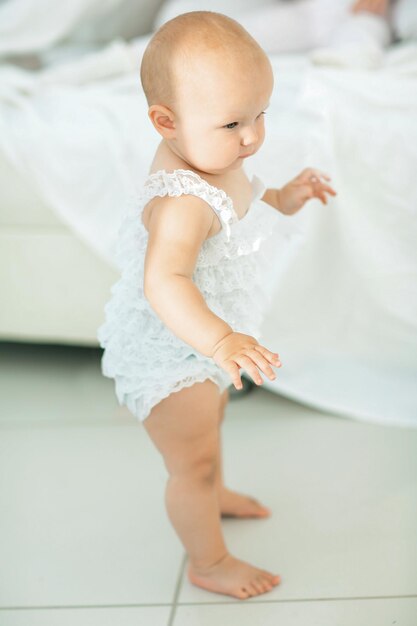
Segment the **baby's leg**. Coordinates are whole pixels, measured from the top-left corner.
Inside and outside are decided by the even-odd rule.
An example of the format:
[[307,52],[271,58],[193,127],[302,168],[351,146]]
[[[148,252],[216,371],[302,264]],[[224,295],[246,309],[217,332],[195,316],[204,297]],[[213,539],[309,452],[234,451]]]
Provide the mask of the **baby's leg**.
[[154,407],[151,413],[143,422],[148,433],[162,455],[169,474],[166,492],[166,504],[169,517],[193,563],[197,566],[207,566],[221,559],[227,552],[221,531],[219,520],[219,508],[216,490],[212,488],[215,483],[216,469],[215,461],[218,442],[218,411],[220,398],[217,386],[209,380],[173,393]]
[[220,512],[222,517],[252,518],[262,518],[271,516],[271,511],[256,499],[248,495],[242,494],[227,488],[224,483],[221,435],[221,426],[224,419],[225,410],[229,399],[229,392],[227,387],[220,396],[220,405],[218,419],[218,449],[216,463],[217,468],[216,473],[216,487],[219,498]]
[[162,456],[169,474],[166,490],[166,504],[168,515],[189,557],[190,562],[188,572],[190,581],[203,588],[243,599],[269,590],[279,582],[279,577],[241,561],[229,554],[222,533],[216,479],[216,462],[218,446],[218,419],[220,395],[218,386],[209,379],[173,393],[156,405],[143,423],[146,430]]

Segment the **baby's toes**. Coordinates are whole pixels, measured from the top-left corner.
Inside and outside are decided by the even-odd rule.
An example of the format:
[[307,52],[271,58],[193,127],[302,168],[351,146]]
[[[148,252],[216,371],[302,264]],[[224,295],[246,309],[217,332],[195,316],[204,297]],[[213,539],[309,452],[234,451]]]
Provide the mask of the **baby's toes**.
[[249,586],[251,590],[254,589],[254,592],[251,591],[251,595],[258,595],[264,593],[263,587],[259,579],[254,578],[256,579],[251,580]]
[[250,597],[251,597],[251,595],[247,589],[245,588],[247,587],[241,587],[238,591],[236,595],[241,599],[246,599]]
[[259,576],[261,577],[258,577],[259,584],[261,585],[263,592],[266,592],[272,589],[273,586],[271,582],[264,576]]
[[274,575],[269,572],[265,570],[262,570],[262,574],[265,575],[266,579],[271,583],[269,584],[275,585],[279,583],[280,581],[280,576],[278,575]]

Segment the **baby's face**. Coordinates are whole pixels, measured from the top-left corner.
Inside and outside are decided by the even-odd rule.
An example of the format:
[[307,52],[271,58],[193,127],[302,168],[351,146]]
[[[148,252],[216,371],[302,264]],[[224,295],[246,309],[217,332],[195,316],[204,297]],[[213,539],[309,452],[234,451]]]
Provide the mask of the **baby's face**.
[[257,152],[264,141],[265,132],[263,111],[268,107],[273,88],[273,71],[266,56],[248,64],[234,61],[232,67],[228,66],[219,59],[208,59],[196,70],[182,73],[186,78],[179,83],[175,122],[175,138],[167,140],[171,149],[194,168],[210,174],[221,174],[241,167],[244,160],[243,156]]

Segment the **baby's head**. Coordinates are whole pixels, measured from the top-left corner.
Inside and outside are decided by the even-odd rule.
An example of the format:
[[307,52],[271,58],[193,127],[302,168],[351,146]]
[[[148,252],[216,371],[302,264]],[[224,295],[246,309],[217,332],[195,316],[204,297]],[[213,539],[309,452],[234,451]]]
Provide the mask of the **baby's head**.
[[141,80],[149,107],[148,114],[154,126],[172,151],[197,170],[212,174],[219,174],[241,167],[243,162],[242,155],[252,154],[260,148],[264,139],[264,112],[269,103],[273,88],[273,73],[268,57],[260,46],[238,22],[222,14],[208,11],[195,11],[182,14],[168,21],[154,34],[145,51],[141,66]]

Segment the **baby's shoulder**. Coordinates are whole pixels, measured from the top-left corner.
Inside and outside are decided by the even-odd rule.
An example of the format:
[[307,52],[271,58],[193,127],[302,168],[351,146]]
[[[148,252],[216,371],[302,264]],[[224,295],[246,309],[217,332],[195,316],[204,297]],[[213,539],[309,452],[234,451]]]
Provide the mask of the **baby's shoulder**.
[[[177,214],[180,220],[192,214],[192,220],[197,227],[205,228],[209,223],[209,228],[206,238],[209,238],[219,233],[222,229],[224,221],[231,222],[235,216],[234,205],[232,199],[218,181],[218,177],[204,176],[191,169],[179,168],[169,170],[164,168],[157,170],[154,165],[150,170],[144,184],[144,196],[142,204],[142,222],[148,233],[151,218],[157,209],[160,219],[164,220],[163,214],[170,213]],[[168,220],[171,215],[167,215]]]
[[205,199],[196,195],[186,193],[177,195],[157,195],[153,197],[143,206],[141,218],[143,226],[149,233],[150,229],[151,219],[153,224],[160,226],[165,224],[172,234],[177,230],[184,230],[186,226],[195,229],[200,229],[207,234],[206,237],[209,237],[215,221],[215,216],[212,209]]

